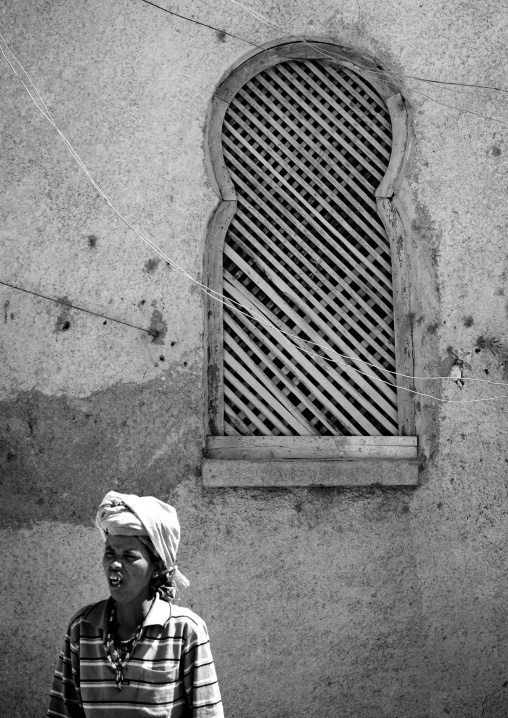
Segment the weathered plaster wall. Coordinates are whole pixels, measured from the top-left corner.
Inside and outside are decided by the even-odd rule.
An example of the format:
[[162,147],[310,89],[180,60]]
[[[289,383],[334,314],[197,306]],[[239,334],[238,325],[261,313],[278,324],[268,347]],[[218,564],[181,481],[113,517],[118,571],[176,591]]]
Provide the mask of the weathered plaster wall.
[[[193,584],[181,600],[202,615],[209,625],[228,716],[411,718],[505,717],[508,638],[505,615],[508,596],[505,560],[508,451],[505,426],[508,401],[442,405],[422,396],[418,416],[422,453],[421,486],[414,490],[202,490],[199,471],[203,432],[203,305],[200,290],[150,252],[97,195],[49,124],[40,116],[2,57],[1,233],[3,242],[1,280],[136,325],[136,329],[0,286],[2,337],[2,431],[0,509],[2,520],[2,716],[18,718],[43,714],[54,663],[68,618],[80,605],[103,596],[99,540],[92,523],[97,502],[109,488],[157,495],[177,506],[184,529],[179,564]],[[194,276],[200,279],[206,223],[217,201],[203,167],[203,134],[207,105],[219,78],[250,46],[132,0],[82,2],[6,0],[0,9],[2,32],[36,84],[60,126],[120,212]],[[502,381],[498,359],[473,347],[481,334],[507,341],[508,254],[506,250],[507,127],[445,106],[455,105],[508,122],[503,95],[454,93],[404,78],[404,91],[413,110],[415,144],[401,199],[419,269],[415,278],[414,327],[418,375],[435,376],[452,351],[464,356],[472,376]],[[506,87],[508,16],[503,2],[360,0],[344,4],[297,0],[255,6],[294,32],[323,37],[376,55],[386,68],[412,75]],[[282,37],[226,0],[214,3],[173,1],[170,8],[258,43]],[[503,387],[469,384],[462,392],[454,385],[443,387],[444,399],[478,399],[503,393]],[[438,383],[421,381],[419,390],[440,391]]]

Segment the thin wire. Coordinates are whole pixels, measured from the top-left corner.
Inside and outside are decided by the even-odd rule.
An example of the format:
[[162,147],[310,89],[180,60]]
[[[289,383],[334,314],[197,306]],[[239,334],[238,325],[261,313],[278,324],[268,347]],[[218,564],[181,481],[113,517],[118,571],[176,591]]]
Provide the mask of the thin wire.
[[433,102],[440,105],[453,109],[457,110],[460,112],[471,114],[481,118],[491,120],[503,125],[508,126],[508,122],[489,116],[467,109],[455,106],[445,102],[437,100],[419,90],[414,89],[413,92],[421,95],[429,99]]
[[[467,87],[508,94],[508,89],[499,87],[470,83],[465,83],[453,81],[445,81],[405,74],[395,71],[373,70],[361,65],[356,65],[361,69],[375,74],[394,75],[405,78],[413,79],[422,82],[433,84],[442,85],[442,89],[454,92],[462,92],[459,90],[455,90],[446,86],[450,85],[460,87]],[[246,39],[237,35],[211,25],[177,13],[148,0],[141,0],[141,1],[169,14],[194,24],[199,25],[234,38],[259,49],[266,50],[265,46]],[[292,33],[287,29],[282,26],[275,23],[259,13],[238,2],[231,0],[235,4],[240,6],[248,12],[252,14],[258,19],[263,22],[262,17],[266,20],[265,24],[270,24],[276,28],[281,29],[291,37],[295,37],[317,50],[319,50],[312,42]],[[339,56],[332,53],[321,52],[324,55],[333,59],[344,59]],[[289,57],[286,59],[295,59]]]
[[[294,337],[303,342],[319,347],[336,356],[346,357],[349,361],[346,363],[324,357],[310,350],[304,350],[289,339],[285,340],[303,351],[318,358],[344,366],[358,373],[397,389],[401,389],[446,403],[470,403],[508,398],[508,395],[469,400],[451,400],[424,393],[391,383],[376,376],[362,371],[351,366],[350,362],[366,364],[394,375],[417,380],[428,380],[430,377],[411,377],[394,372],[370,363],[358,358],[342,354],[331,349],[327,346],[301,338],[290,332],[282,330],[265,321],[263,317],[235,300],[229,299],[232,304],[227,303],[223,295],[211,289],[194,278],[175,262],[165,255],[163,251],[128,222],[112,204],[103,191],[89,173],[84,163],[58,127],[45,103],[29,75],[11,50],[1,32],[0,37],[9,52],[32,86],[44,109],[42,109],[0,45],[0,50],[14,72],[38,109],[56,130],[73,157],[86,174],[94,188],[99,192],[116,215],[162,258],[203,290],[205,294],[231,309],[239,311],[233,304],[248,311],[241,313],[273,329],[277,332],[288,337]],[[483,381],[489,381],[471,377],[470,380]]]
[[55,129],[65,144],[72,156],[88,177],[92,185],[99,193],[117,216],[139,237],[158,254],[173,267],[182,273],[189,279],[200,286],[203,286],[175,262],[164,254],[162,250],[135,228],[116,208],[110,201],[102,189],[90,174],[84,163],[74,149],[70,143],[60,130],[27,72],[10,49],[1,32],[0,37],[9,52],[29,81],[44,109],[41,109],[37,101],[5,53],[3,48],[0,44],[0,50],[14,72],[34,103],[41,113]]
[[[481,89],[491,92],[498,92],[508,94],[508,90],[501,88],[464,83],[448,82],[422,78],[396,71],[382,70],[378,69],[376,70],[360,65],[355,65],[363,72],[378,75],[389,75],[398,78],[405,78],[440,86],[436,89],[476,97],[482,97],[472,90],[462,90],[455,87],[447,87],[451,85]],[[498,102],[502,104],[508,104],[508,98],[494,96],[489,98],[489,101]],[[340,59],[339,56],[333,56],[337,59]]]
[[[308,41],[304,36],[292,33],[290,29],[273,21],[267,17],[247,6],[238,0],[230,0],[231,3],[243,9],[260,22],[268,26],[282,31],[292,37],[296,37],[319,54],[330,59],[345,61],[343,57],[323,50],[313,43]],[[417,76],[381,70],[375,70],[353,62],[347,62],[345,66],[355,67],[372,74],[393,75],[402,78],[407,78],[432,84],[461,86],[470,87],[492,91],[500,92],[508,94],[508,89],[482,85],[476,85],[472,83],[464,83],[450,82],[421,78]],[[504,125],[508,125],[508,123],[489,115],[486,115],[435,100],[431,96],[420,93],[432,101],[459,111],[476,115],[481,117]]]
[[153,336],[155,332],[150,329],[146,329],[130,323],[107,316],[73,304],[67,301],[47,296],[0,280],[0,285],[44,299],[50,301],[93,315],[110,321],[130,327],[149,334],[149,335]]
[[[305,349],[287,337],[293,337],[301,341],[319,346],[333,354],[339,354],[324,345],[317,344],[303,339],[294,334],[282,330],[271,324],[260,322],[280,333],[284,335],[283,338],[292,346],[296,347],[298,350],[317,358],[328,362],[351,368],[355,372],[396,389],[402,389],[412,393],[446,403],[470,403],[508,398],[508,395],[492,397],[488,397],[484,399],[464,400],[455,400],[443,399],[437,396],[394,384],[394,383],[363,371],[351,366],[349,363],[340,362],[331,358],[325,357],[310,350]],[[430,380],[447,379],[451,381],[455,381],[455,379],[448,377],[414,377],[400,374],[396,372],[392,372],[381,367],[375,367],[396,375],[416,380]],[[504,386],[508,386],[508,384],[500,382],[490,382],[489,380],[477,379],[470,377],[469,380],[497,384]],[[221,302],[226,306],[225,302]],[[244,314],[246,312],[238,312]]]
[[[434,399],[443,403],[456,403],[460,404],[481,402],[486,401],[508,398],[508,395],[469,400],[455,400],[445,399],[431,394],[425,393],[405,387],[401,387],[375,376],[367,374],[359,370],[355,369],[356,372],[372,378],[378,381],[398,389],[404,389],[411,393],[421,396]],[[340,364],[340,362],[318,355],[313,352],[297,347],[302,351],[306,353],[311,354],[330,363],[332,362]],[[441,379],[448,379],[454,381],[451,377],[437,377]],[[290,342],[294,346],[298,346],[294,343]],[[508,385],[504,384],[502,385],[506,386]]]
[[215,31],[226,35],[233,38],[240,40],[244,42],[255,46],[260,47],[249,41],[232,33],[226,31],[215,27],[200,21],[184,16],[173,11],[167,9],[148,0],[140,0],[143,2],[154,7],[171,15],[195,24],[201,26],[211,29]]
[[[482,85],[471,83],[461,83],[453,81],[444,81],[420,77],[395,71],[381,70],[375,70],[359,64],[350,63],[366,73],[388,75],[400,78],[405,78],[436,85],[440,85],[442,90],[463,94],[476,95],[477,93],[456,89],[456,87],[467,87],[508,94],[508,89],[492,86]],[[325,57],[332,59],[344,59],[338,55],[321,50],[313,43],[308,41],[303,37],[291,33],[289,29],[270,20],[256,11],[249,8],[236,0],[229,0],[234,4],[241,7],[266,25],[275,27],[282,30],[292,37],[296,37]],[[229,32],[169,10],[148,0],[140,0],[143,2],[169,14],[192,23],[205,27],[234,38],[260,49],[265,49],[263,46]],[[507,126],[508,123],[489,115],[485,115],[437,100],[427,94],[414,90],[433,102],[456,110],[481,117]],[[508,105],[508,99],[494,97],[489,100]],[[287,57],[291,60],[295,58]]]

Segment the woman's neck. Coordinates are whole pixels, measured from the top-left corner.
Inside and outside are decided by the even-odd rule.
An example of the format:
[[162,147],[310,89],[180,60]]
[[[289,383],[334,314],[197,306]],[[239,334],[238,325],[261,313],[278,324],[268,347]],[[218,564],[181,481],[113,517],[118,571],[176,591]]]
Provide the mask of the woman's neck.
[[147,598],[129,603],[116,603],[116,622],[119,633],[129,637],[144,621],[151,607],[153,599]]

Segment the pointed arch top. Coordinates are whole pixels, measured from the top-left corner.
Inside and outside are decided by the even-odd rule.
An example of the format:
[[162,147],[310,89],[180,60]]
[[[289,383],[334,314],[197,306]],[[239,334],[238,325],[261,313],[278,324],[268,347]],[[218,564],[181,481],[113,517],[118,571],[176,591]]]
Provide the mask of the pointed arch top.
[[401,91],[386,72],[369,55],[319,39],[305,39],[305,41],[274,41],[266,44],[264,49],[256,49],[248,53],[231,67],[220,81],[209,105],[205,136],[205,161],[209,178],[216,193],[223,201],[236,201],[236,193],[224,160],[220,138],[225,114],[230,103],[241,88],[260,72],[286,60],[323,60],[349,69],[361,76],[365,75],[385,102],[391,117],[393,138],[392,153],[386,174],[377,191],[377,197],[391,199],[402,181],[404,168],[411,150],[411,135],[407,107]]

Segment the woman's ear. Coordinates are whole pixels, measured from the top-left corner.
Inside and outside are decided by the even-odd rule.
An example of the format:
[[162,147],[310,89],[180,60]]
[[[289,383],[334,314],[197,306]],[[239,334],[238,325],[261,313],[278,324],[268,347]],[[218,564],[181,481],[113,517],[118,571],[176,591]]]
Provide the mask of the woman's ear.
[[162,559],[157,559],[153,564],[153,576],[154,578],[159,576],[163,571],[164,565],[164,563]]

